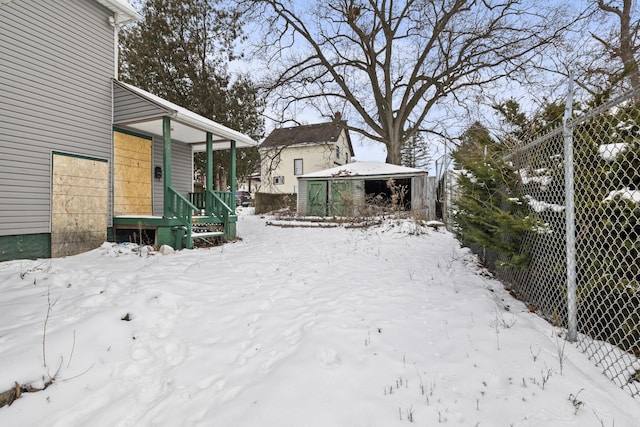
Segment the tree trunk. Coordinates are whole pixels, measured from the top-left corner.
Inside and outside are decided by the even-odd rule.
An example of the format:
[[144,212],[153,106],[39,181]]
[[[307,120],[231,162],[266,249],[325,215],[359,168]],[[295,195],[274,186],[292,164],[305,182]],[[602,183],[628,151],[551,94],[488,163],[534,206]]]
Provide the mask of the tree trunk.
[[624,72],[628,74],[633,89],[640,89],[640,76],[638,73],[638,64],[635,58],[635,51],[637,47],[634,44],[634,31],[632,28],[631,17],[633,4],[633,0],[624,0],[622,9],[603,2],[603,0],[599,0],[598,5],[600,9],[606,12],[614,14],[618,17],[620,25],[619,34],[619,45],[617,46],[610,42],[597,38],[605,47],[616,54],[620,59],[624,66]]
[[385,143],[387,150],[386,163],[397,165],[402,165],[402,142],[398,136],[390,136],[389,140]]

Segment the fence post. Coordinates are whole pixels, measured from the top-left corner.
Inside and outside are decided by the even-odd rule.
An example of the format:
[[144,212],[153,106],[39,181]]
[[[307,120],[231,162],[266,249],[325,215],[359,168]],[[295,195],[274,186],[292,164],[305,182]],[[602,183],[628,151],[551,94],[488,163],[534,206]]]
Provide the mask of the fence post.
[[574,173],[573,138],[573,129],[569,125],[572,115],[573,93],[573,75],[570,73],[568,84],[568,92],[563,120],[564,151],[565,165],[565,203],[566,225],[566,237],[567,293],[568,339],[571,343],[577,341],[576,284],[576,252],[575,229],[575,204]]

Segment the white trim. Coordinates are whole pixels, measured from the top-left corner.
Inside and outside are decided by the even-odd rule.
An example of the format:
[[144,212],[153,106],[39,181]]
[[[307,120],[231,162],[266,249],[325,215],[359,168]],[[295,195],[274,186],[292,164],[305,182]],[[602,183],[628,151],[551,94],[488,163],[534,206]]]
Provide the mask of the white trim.
[[137,11],[128,1],[124,0],[95,0],[97,2],[105,7],[117,15],[117,22],[113,23],[119,25],[124,25],[141,19],[141,15]]

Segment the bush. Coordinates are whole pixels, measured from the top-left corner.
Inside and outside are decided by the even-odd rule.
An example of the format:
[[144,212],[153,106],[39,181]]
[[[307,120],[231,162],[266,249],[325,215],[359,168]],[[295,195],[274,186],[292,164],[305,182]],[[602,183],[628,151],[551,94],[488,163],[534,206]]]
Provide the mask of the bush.
[[282,193],[278,194],[266,193],[255,193],[255,214],[261,214],[284,209],[288,209],[295,213],[297,207],[297,193]]

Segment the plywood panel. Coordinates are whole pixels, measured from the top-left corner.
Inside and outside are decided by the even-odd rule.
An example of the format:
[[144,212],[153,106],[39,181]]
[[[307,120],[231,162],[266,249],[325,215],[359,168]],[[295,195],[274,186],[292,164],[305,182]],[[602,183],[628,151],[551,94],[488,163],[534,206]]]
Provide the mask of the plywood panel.
[[114,215],[152,215],[152,140],[118,132],[114,132]]
[[51,207],[51,257],[65,256],[80,253],[98,247],[105,241],[108,224],[108,181],[109,173],[108,162],[59,154],[53,154],[53,165]]

